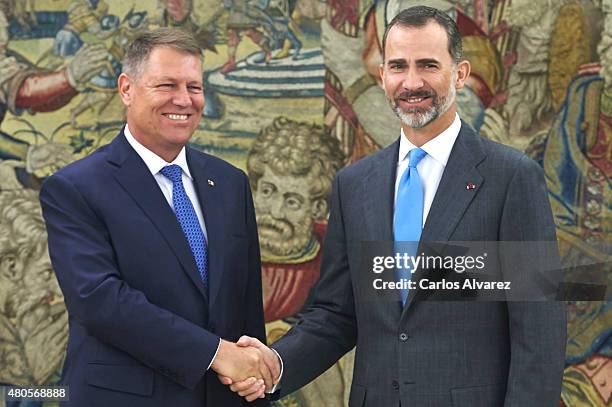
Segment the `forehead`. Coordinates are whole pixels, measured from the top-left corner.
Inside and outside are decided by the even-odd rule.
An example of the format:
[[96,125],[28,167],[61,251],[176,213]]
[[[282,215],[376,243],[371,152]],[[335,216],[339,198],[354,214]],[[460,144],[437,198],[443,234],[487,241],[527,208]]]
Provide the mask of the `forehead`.
[[448,51],[448,36],[444,28],[434,21],[430,21],[425,25],[421,27],[408,27],[400,25],[395,25],[389,30],[386,41],[385,50],[385,59],[415,59],[434,58],[442,61],[451,60],[451,57]]
[[191,81],[195,80],[202,81],[202,65],[200,56],[193,55],[168,47],[156,47],[152,49],[144,63],[142,74],[147,77],[153,77],[168,76],[177,79],[183,79]]
[[308,186],[304,186],[312,181],[311,180],[310,173],[302,175],[286,174],[279,174],[270,166],[266,164],[263,168],[263,173],[260,179],[260,182],[267,182],[291,191],[301,193],[308,193]]

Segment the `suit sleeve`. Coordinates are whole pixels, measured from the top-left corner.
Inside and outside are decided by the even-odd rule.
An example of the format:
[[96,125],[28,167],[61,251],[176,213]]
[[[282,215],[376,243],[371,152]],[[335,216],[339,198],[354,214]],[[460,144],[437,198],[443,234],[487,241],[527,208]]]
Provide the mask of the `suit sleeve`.
[[[533,405],[542,406],[559,406],[565,356],[566,332],[566,311],[564,302],[549,299],[545,301],[508,301],[509,325],[511,345],[511,361],[505,403],[506,407]],[[551,242],[555,252],[547,262],[559,270],[558,253],[556,246],[556,233],[547,193],[547,189],[542,169],[532,160],[523,155],[515,174],[510,183],[505,200],[500,230],[500,241],[533,242]],[[533,267],[534,259],[527,255],[517,254],[512,260],[516,269],[526,270]]]
[[248,264],[248,277],[246,298],[247,310],[247,325],[245,331],[245,335],[258,338],[261,342],[266,343],[266,339],[263,307],[260,253],[257,228],[256,220],[252,195],[247,177],[244,175],[245,200],[247,231],[249,239]]
[[121,350],[185,387],[194,388],[205,372],[217,349],[219,337],[168,310],[159,307],[149,302],[144,293],[132,287],[123,280],[114,253],[112,241],[104,224],[71,181],[59,174],[55,174],[46,181],[41,189],[40,198],[47,227],[50,257],[64,295],[66,305],[70,316],[96,338]]
[[340,180],[337,176],[333,188],[329,223],[323,247],[323,254],[320,279],[314,288],[314,301],[303,315],[297,325],[272,346],[282,358],[284,368],[279,397],[291,393],[305,385],[324,372],[346,353],[355,346],[357,333],[354,300],[347,253],[347,246],[341,202]]

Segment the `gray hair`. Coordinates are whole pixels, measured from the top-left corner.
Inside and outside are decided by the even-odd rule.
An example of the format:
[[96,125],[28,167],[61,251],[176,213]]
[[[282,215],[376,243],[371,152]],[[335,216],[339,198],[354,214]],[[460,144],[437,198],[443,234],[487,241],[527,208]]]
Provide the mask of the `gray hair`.
[[183,53],[196,56],[200,58],[202,50],[193,36],[189,33],[179,29],[167,27],[164,27],[153,30],[144,32],[138,35],[134,40],[127,48],[123,61],[122,72],[136,80],[142,73],[144,64],[148,58],[152,50],[157,47],[167,47]]

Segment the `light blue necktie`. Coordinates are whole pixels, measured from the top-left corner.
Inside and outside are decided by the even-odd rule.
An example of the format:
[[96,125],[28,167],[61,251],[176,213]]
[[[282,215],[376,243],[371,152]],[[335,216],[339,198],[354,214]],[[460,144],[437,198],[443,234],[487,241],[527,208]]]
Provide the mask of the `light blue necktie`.
[[163,167],[160,171],[160,173],[173,182],[173,186],[172,197],[174,212],[185,235],[195,259],[196,264],[202,281],[206,287],[208,286],[207,273],[207,242],[202,230],[197,216],[191,201],[185,191],[182,180],[182,170],[180,166],[174,164]]
[[[420,148],[415,148],[409,152],[409,165],[402,176],[398,188],[395,206],[394,227],[394,242],[407,242],[403,244],[396,244],[394,248],[396,253],[406,253],[410,256],[415,256],[417,251],[422,229],[424,198],[423,188],[417,168],[418,163],[428,154]],[[404,268],[398,268],[396,271],[398,281],[405,279],[410,280],[411,276],[411,270]],[[405,306],[408,295],[408,289],[400,290],[402,305]]]

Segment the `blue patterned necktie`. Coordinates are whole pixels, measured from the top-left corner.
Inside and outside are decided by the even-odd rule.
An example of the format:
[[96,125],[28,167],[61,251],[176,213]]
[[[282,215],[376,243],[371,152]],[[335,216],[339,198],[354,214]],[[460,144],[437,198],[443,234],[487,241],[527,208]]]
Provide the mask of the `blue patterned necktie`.
[[177,218],[194,256],[197,267],[202,281],[206,287],[208,286],[207,271],[207,242],[202,230],[197,216],[191,201],[185,191],[182,180],[182,170],[180,166],[173,164],[160,169],[160,173],[173,182],[172,198],[174,211]]
[[[409,152],[409,165],[403,174],[400,180],[395,205],[394,228],[394,242],[405,242],[394,246],[395,253],[408,254],[408,256],[415,256],[417,251],[422,229],[424,198],[423,188],[417,168],[418,163],[428,154],[420,148],[415,148]],[[402,281],[402,279],[410,280],[411,276],[411,269],[399,268],[396,271],[398,281]],[[405,306],[408,295],[408,289],[400,290],[402,305]]]

